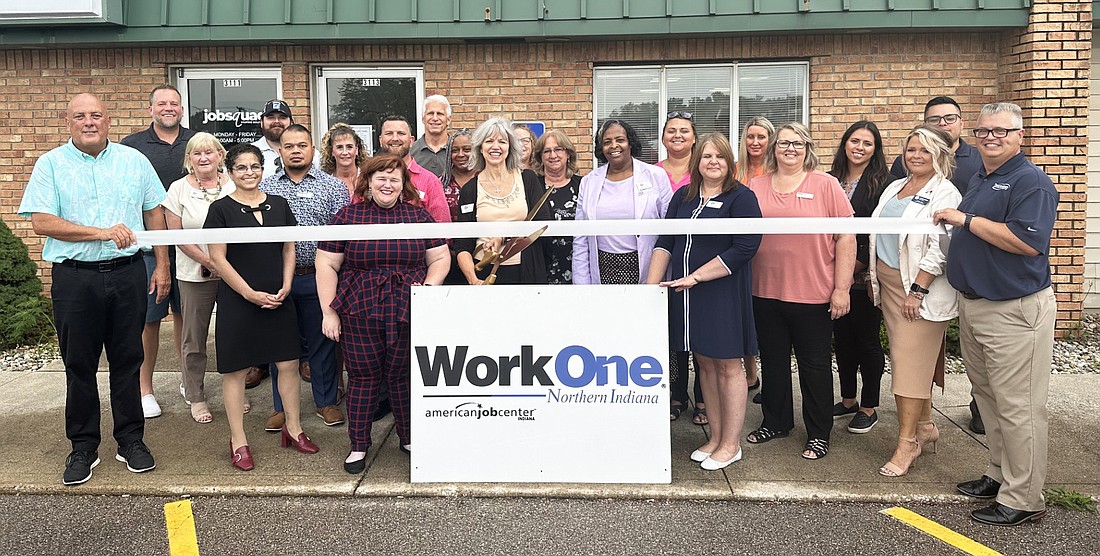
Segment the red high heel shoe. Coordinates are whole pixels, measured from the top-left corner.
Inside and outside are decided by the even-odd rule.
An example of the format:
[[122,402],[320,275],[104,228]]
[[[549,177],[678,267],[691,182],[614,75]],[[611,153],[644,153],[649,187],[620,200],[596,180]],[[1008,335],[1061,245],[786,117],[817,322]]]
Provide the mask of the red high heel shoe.
[[296,440],[291,436],[286,427],[284,426],[281,432],[281,447],[286,448],[292,446],[301,453],[312,454],[319,452],[319,447],[312,441],[308,437],[303,431]]
[[232,465],[238,469],[245,471],[249,471],[254,469],[254,461],[248,445],[245,445],[233,450],[232,441],[230,443]]

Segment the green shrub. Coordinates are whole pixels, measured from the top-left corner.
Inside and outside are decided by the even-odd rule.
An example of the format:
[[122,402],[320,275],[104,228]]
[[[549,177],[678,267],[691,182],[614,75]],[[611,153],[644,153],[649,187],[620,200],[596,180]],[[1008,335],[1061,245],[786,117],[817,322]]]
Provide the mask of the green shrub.
[[4,222],[0,219],[0,349],[9,349],[16,346],[36,344],[51,338],[55,333],[51,317],[52,307],[49,299],[42,295],[42,284],[36,274],[36,265],[30,258],[28,249]]

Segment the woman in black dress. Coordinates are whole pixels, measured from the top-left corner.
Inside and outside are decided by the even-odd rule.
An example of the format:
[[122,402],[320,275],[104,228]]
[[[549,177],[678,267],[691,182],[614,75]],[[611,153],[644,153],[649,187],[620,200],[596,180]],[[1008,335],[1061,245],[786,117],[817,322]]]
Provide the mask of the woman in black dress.
[[[250,367],[275,360],[279,371],[291,376],[296,371],[300,348],[295,308],[289,296],[294,268],[294,241],[246,244],[209,244],[209,251],[216,271],[223,279],[217,295],[216,334],[217,370],[223,377],[223,395],[231,436],[230,448],[232,464],[243,471],[252,470],[254,464],[244,429],[245,376]],[[236,188],[234,193],[212,203],[204,228],[296,226],[296,221],[285,199],[275,195],[268,195],[258,189],[263,170],[262,152],[252,144],[241,144],[230,149],[227,155],[227,166]],[[279,381],[279,392],[283,399],[286,422],[282,430],[282,447],[292,446],[304,453],[315,453],[320,449],[302,432],[299,407],[300,380]]]
[[[751,293],[751,261],[760,244],[761,236],[753,234],[717,235],[664,235],[659,238],[652,255],[647,282],[673,288],[669,300],[671,350],[693,352],[707,403],[711,433],[708,441],[690,455],[705,470],[721,469],[741,459],[740,434],[744,421],[747,387],[741,360],[757,353]],[[690,183],[673,195],[665,218],[761,218],[761,212],[755,194],[733,177],[733,152],[728,140],[719,132],[705,136],[692,156]]]

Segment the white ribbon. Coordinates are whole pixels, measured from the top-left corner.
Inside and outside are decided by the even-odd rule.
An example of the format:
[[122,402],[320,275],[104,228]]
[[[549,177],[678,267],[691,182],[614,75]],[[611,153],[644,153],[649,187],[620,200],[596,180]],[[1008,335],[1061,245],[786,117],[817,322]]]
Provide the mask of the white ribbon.
[[526,236],[543,226],[549,226],[543,236],[681,235],[756,234],[945,234],[945,228],[925,218],[717,218],[710,219],[585,220],[581,221],[536,221],[396,224],[223,228],[152,231],[136,231],[137,243],[141,246],[225,243],[255,243],[297,241],[407,239],[460,238],[471,237],[513,237]]

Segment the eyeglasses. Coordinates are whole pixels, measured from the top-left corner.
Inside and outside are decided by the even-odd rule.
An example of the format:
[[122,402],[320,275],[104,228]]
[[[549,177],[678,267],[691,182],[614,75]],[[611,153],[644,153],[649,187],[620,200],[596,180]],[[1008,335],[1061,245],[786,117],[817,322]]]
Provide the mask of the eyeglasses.
[[685,119],[691,121],[693,120],[693,113],[689,112],[681,111],[673,111],[666,114],[666,120],[677,119]]
[[802,150],[806,147],[806,143],[801,141],[796,141],[780,140],[776,142],[776,147],[781,150],[785,150],[789,148],[793,148],[795,150]]
[[1023,128],[995,128],[991,129],[985,128],[977,128],[972,130],[973,135],[978,138],[985,138],[991,135],[995,138],[1005,138],[1012,132],[1020,131]]
[[544,156],[548,156],[552,154],[563,155],[568,151],[562,147],[555,147],[553,148],[546,148],[540,153]]
[[532,141],[530,138],[519,138],[519,141],[524,144],[529,145],[533,142]]
[[930,116],[925,118],[924,122],[929,125],[938,125],[942,122],[949,124],[953,124],[957,122],[961,119],[961,114],[949,114],[941,116]]
[[262,173],[263,169],[263,166],[259,164],[247,165],[240,164],[242,165],[235,165],[232,169],[234,172],[242,174],[250,171],[256,173]]

